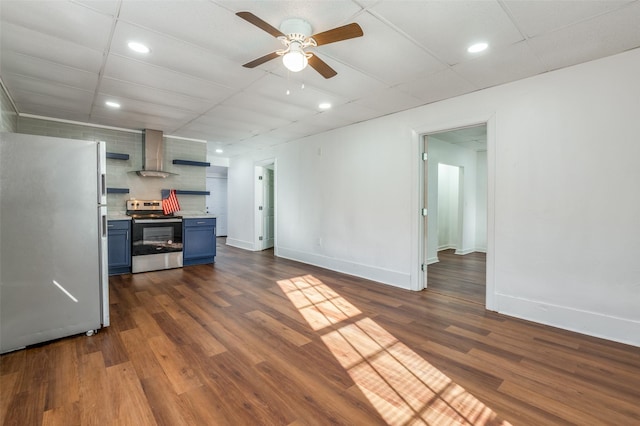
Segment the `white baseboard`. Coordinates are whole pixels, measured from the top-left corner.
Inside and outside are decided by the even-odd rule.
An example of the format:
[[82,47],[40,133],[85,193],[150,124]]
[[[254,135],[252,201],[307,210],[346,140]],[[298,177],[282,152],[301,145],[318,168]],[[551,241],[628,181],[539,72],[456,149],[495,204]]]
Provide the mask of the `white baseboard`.
[[456,250],[455,253],[457,255],[464,255],[472,253],[476,250],[474,249],[467,249],[463,250]]
[[437,249],[437,251],[440,251],[452,249],[456,249],[456,246],[454,245],[449,244],[447,245],[439,246]]
[[501,294],[495,294],[497,311],[503,314],[592,336],[640,347],[640,322],[567,307],[548,304]]
[[426,262],[427,265],[431,265],[432,264],[437,263],[439,262],[439,258],[436,256],[437,257],[428,258]]
[[282,257],[288,259],[320,267],[370,280],[400,288],[411,289],[411,275],[404,273],[367,265],[337,259],[311,253],[307,253],[287,248],[278,247],[278,257]]
[[254,244],[253,242],[249,241],[240,240],[229,238],[227,238],[226,243],[226,244],[230,246],[239,248],[252,251],[255,251]]

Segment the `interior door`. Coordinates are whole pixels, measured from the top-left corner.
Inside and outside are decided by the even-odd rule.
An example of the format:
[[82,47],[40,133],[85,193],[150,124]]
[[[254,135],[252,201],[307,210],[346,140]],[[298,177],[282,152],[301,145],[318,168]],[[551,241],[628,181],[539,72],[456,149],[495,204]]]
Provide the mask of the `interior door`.
[[263,201],[263,229],[264,233],[263,238],[263,249],[274,247],[274,216],[275,218],[274,209],[274,174],[273,170],[269,168],[265,168],[263,188],[264,192]]
[[207,184],[207,191],[209,191],[210,195],[206,197],[206,205],[208,213],[216,215],[216,226],[217,236],[227,236],[227,202],[227,183],[228,181],[226,177],[210,177],[208,176],[206,180]]

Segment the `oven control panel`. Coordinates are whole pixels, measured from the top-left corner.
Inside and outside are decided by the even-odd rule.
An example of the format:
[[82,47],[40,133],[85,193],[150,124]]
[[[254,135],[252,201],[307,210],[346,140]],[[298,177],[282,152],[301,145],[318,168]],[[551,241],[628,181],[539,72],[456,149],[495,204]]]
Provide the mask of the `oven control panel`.
[[162,201],[156,200],[126,200],[126,207],[128,211],[162,211]]

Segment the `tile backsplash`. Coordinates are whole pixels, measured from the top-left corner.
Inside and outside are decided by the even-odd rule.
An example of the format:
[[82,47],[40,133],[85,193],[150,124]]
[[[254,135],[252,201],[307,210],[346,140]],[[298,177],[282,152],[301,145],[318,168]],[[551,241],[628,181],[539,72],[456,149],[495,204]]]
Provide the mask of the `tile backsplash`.
[[[142,168],[142,133],[122,131],[33,118],[18,117],[18,132],[39,135],[88,140],[102,140],[106,142],[107,152],[111,152],[130,155],[128,160],[107,159],[107,187],[112,188],[125,188],[129,190],[129,194],[108,194],[108,210],[112,212],[124,211],[127,199],[161,199],[161,189],[172,189],[198,191],[206,191],[206,167],[201,167],[171,164],[174,159],[206,162],[207,154],[207,147],[205,143],[169,138],[164,137],[164,171],[177,174],[166,178],[140,177],[134,172]],[[205,211],[205,195],[177,195],[183,211]]]

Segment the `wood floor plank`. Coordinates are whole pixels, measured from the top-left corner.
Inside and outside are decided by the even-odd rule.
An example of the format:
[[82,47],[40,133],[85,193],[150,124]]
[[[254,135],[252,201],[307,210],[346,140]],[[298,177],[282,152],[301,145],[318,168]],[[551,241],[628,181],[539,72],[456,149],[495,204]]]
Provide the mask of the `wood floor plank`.
[[0,383],[2,390],[0,393],[0,424],[4,424],[7,417],[9,405],[15,397],[17,393],[16,391],[21,372],[13,372],[11,373],[3,374],[0,378]]
[[479,299],[484,283],[483,256],[443,255],[429,270],[430,287],[426,291],[412,292],[272,256],[274,251],[249,252],[224,245],[220,239],[215,264],[190,266],[171,270],[110,277],[112,325],[91,337],[77,335],[0,356],[0,425],[246,425],[376,425],[381,424],[482,425],[640,424],[640,349],[485,311]]
[[49,357],[55,367],[50,369],[49,373],[47,395],[45,406],[45,410],[49,410],[60,407],[69,406],[79,401],[79,387],[80,383],[78,373],[78,362],[77,353],[74,347],[63,342],[59,341],[50,345]]
[[293,330],[274,318],[260,311],[252,311],[244,314],[267,332],[270,332],[284,339],[297,346],[301,346],[311,342],[311,340],[299,333]]
[[149,337],[148,343],[176,393],[180,394],[190,389],[196,388],[202,385],[196,374],[185,361],[178,348],[164,335]]
[[111,420],[114,424],[129,425],[155,425],[156,423],[134,367],[130,362],[126,362],[106,368],[106,375],[111,393],[108,397],[111,401],[113,412]]
[[177,323],[182,333],[189,337],[193,343],[200,345],[207,356],[212,356],[226,351],[227,349],[210,333],[206,330],[196,321],[189,315],[183,311],[173,299],[167,295],[159,295],[155,298],[163,308]]
[[43,413],[43,417],[42,426],[78,426],[82,425],[80,417],[79,401],[70,403],[48,410]]
[[112,402],[110,398],[111,392],[106,374],[106,369],[104,360],[101,352],[95,352],[83,355],[79,359],[80,395],[79,394],[80,412],[80,423],[83,425],[96,425],[108,423],[114,414]]

